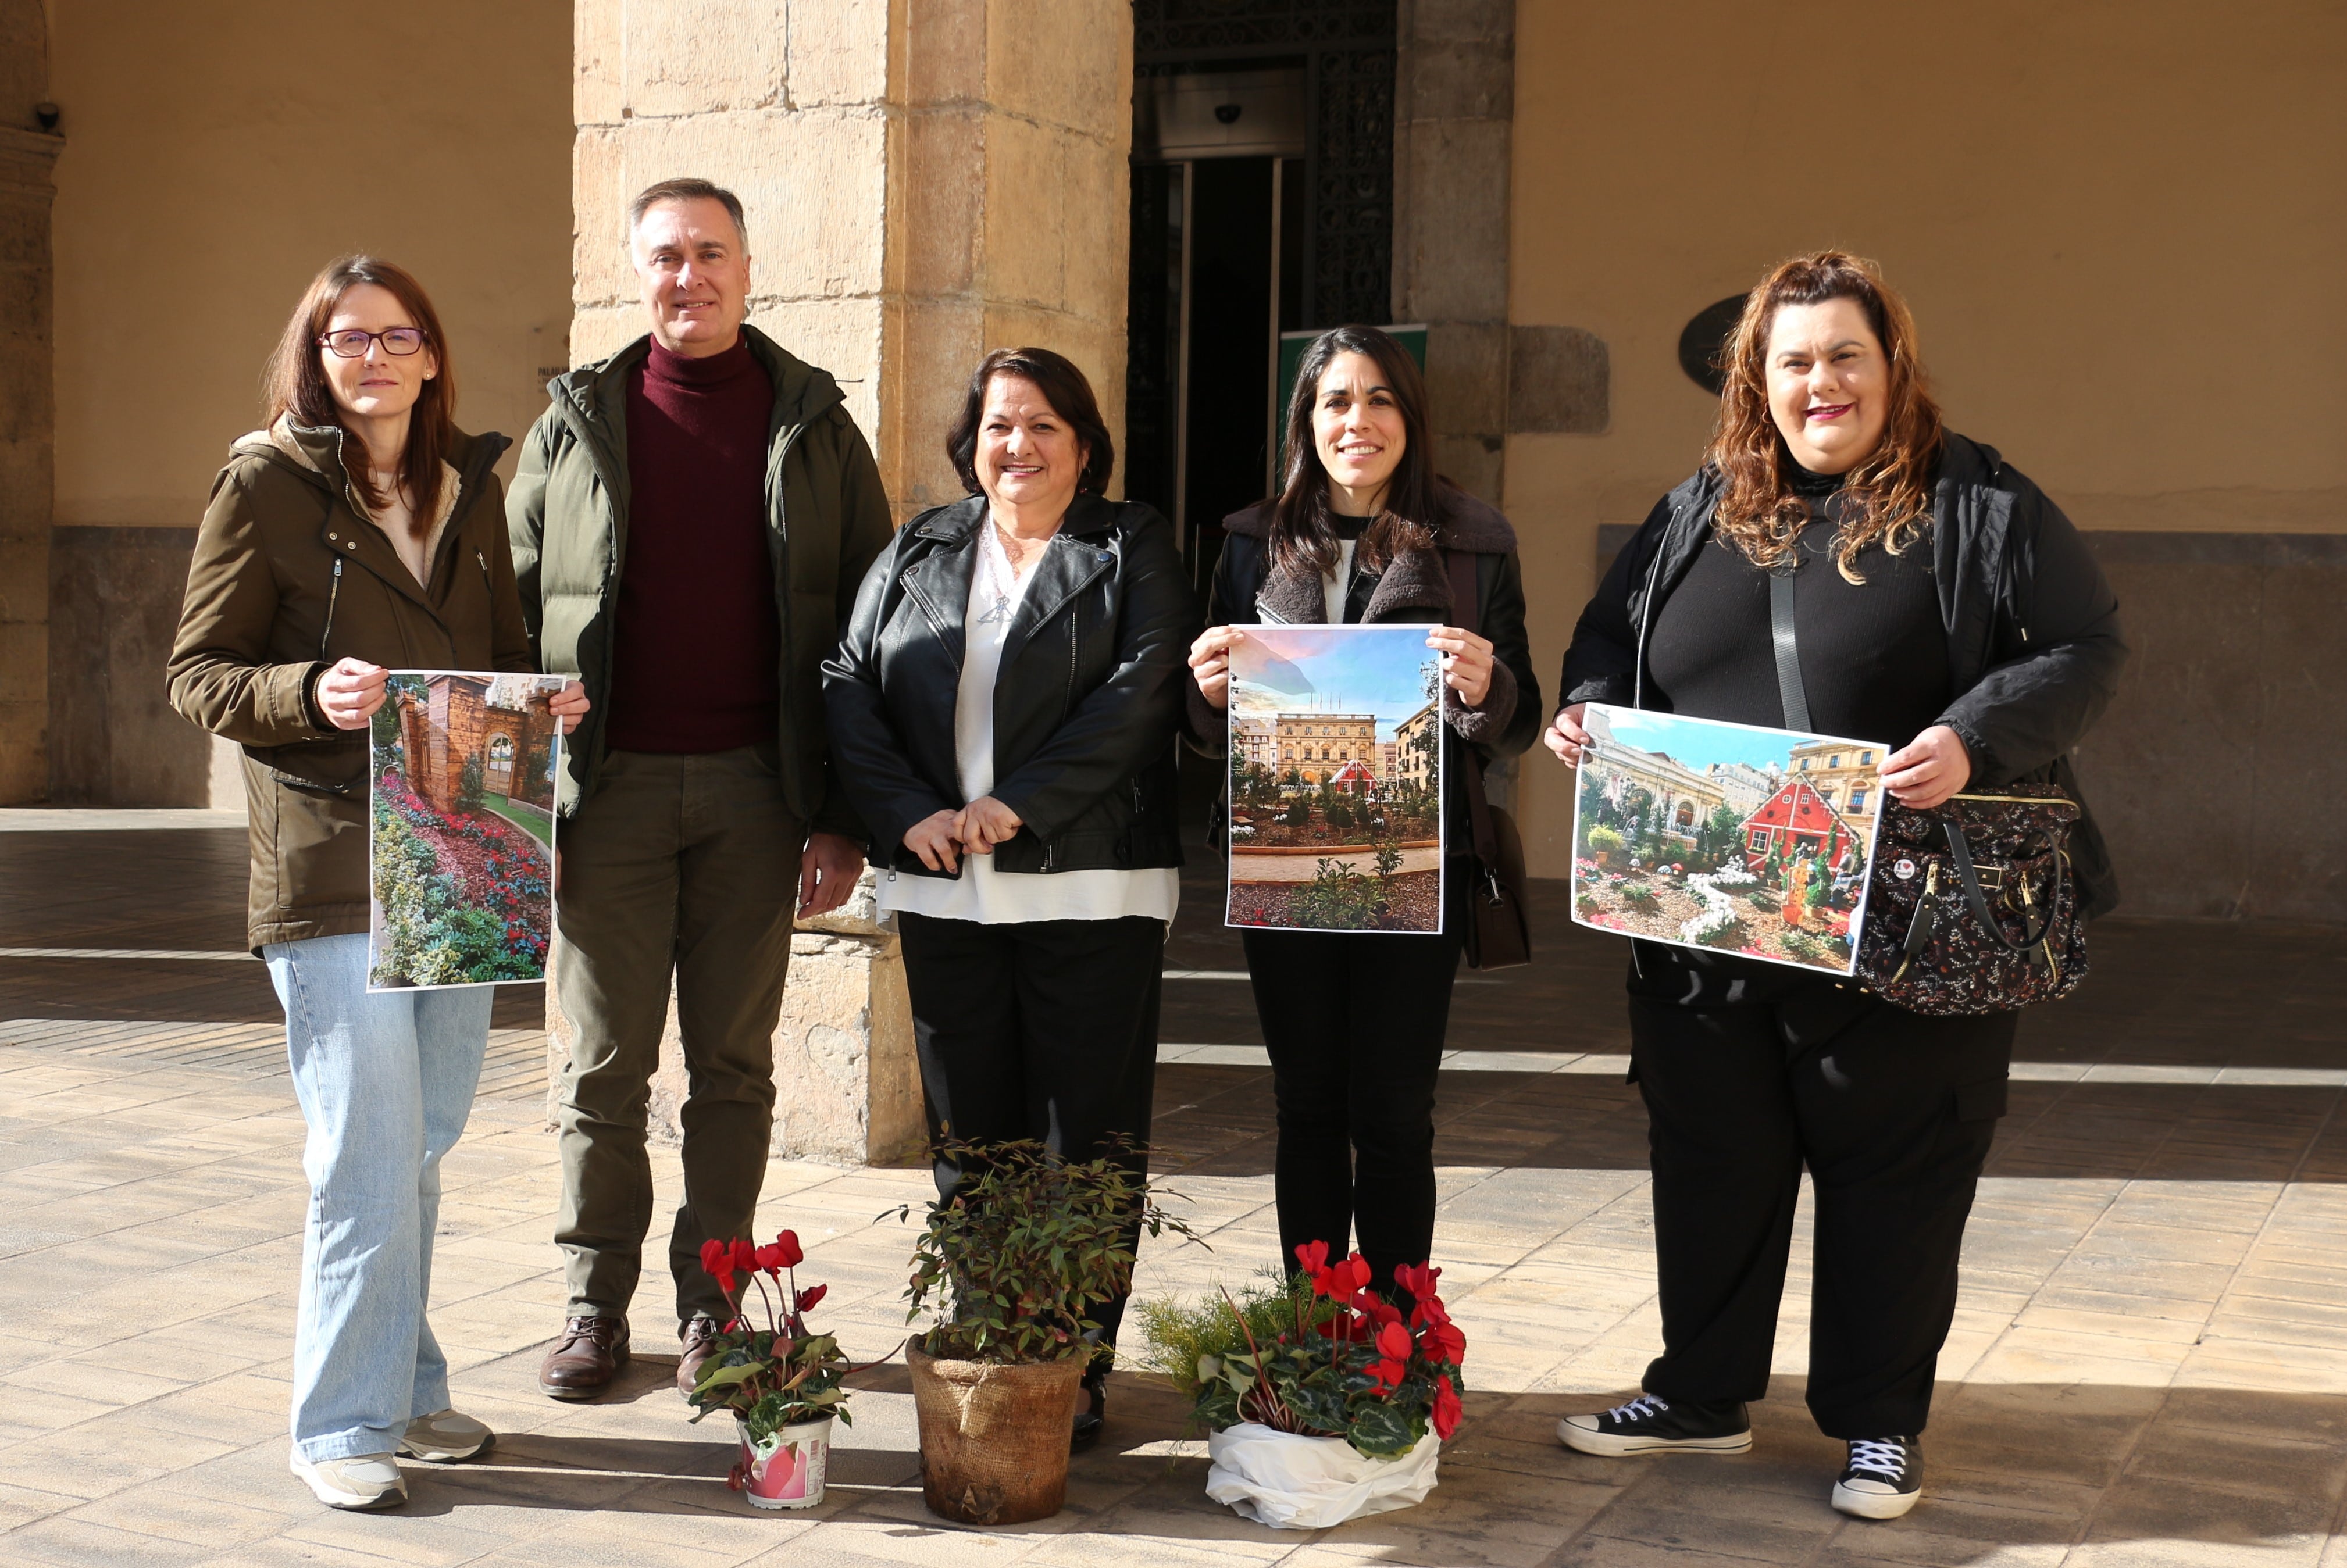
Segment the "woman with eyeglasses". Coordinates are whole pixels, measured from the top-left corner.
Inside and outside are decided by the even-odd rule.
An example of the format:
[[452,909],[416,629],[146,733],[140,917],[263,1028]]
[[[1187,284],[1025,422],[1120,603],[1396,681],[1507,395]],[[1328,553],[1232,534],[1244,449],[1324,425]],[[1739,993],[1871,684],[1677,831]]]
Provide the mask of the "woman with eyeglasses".
[[[370,256],[345,256],[322,271],[295,308],[267,369],[264,427],[234,442],[200,528],[169,674],[172,705],[195,724],[241,744],[251,830],[250,943],[267,964],[286,1014],[291,1074],[308,1130],[303,1163],[311,1185],[295,1333],[291,1469],[329,1507],[393,1507],[406,1498],[398,1458],[450,1462],[483,1452],[494,1439],[487,1427],[450,1409],[446,1362],[425,1319],[442,1160],[465,1127],[484,1057],[493,994],[489,987],[369,993],[368,732],[392,668],[532,671],[494,465],[507,441],[457,430],[449,348],[427,296],[407,272]],[[567,733],[588,705],[575,682],[552,703]]]

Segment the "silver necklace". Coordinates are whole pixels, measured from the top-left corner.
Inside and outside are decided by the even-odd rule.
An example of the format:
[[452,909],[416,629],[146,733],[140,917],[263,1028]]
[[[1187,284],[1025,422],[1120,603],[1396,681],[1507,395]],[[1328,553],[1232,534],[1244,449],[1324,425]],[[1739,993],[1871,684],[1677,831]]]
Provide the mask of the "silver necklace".
[[1017,584],[1017,577],[997,527],[989,519],[986,527],[980,559],[981,585],[985,592],[991,596],[993,603],[979,616],[978,625],[994,625],[1008,621],[1013,614],[1011,598]]

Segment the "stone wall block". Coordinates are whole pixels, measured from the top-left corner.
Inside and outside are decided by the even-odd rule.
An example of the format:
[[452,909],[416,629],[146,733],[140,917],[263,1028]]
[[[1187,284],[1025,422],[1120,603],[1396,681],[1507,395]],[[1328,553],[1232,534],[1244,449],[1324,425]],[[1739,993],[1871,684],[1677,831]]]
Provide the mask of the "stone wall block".
[[1067,127],[1103,141],[1119,142],[1130,137],[1133,26],[1130,5],[1122,0],[992,0],[984,6],[988,15],[985,94],[997,110],[1044,123]]
[[891,437],[882,449],[891,496],[901,515],[958,500],[966,493],[944,453],[944,441],[961,407],[967,380],[987,350],[1003,343],[987,335],[984,308],[969,298],[916,298],[906,302],[897,314]]
[[796,356],[830,373],[841,382],[846,410],[870,442],[876,440],[879,412],[876,400],[881,363],[883,302],[875,297],[753,301],[751,322]]
[[[1130,163],[1125,147],[1065,135],[1061,138],[1061,167],[1067,171],[1061,203],[1069,237],[1065,245],[1064,309],[1092,321],[1116,324],[1121,343],[1128,286],[1131,215]],[[1096,384],[1104,405],[1112,388]],[[1122,372],[1114,388],[1122,402]]]
[[789,102],[795,108],[832,105],[879,103],[887,97],[889,70],[888,0],[826,0],[820,4],[800,4],[790,6],[785,67]]
[[828,109],[798,113],[775,110],[751,116],[715,115],[634,123],[624,135],[620,210],[633,192],[660,179],[687,175],[709,179],[735,191],[743,203],[754,267],[753,285],[760,292],[801,297],[877,292],[882,284],[885,206],[879,173],[885,162],[886,122],[877,113]]
[[1438,428],[1447,434],[1496,436],[1505,429],[1509,392],[1508,328],[1497,323],[1453,322],[1432,323],[1428,333],[1426,374],[1428,393]]
[[1414,42],[1420,45],[1463,44],[1499,44],[1512,46],[1515,25],[1516,0],[1404,0],[1409,15],[1406,26]]
[[1457,169],[1507,168],[1512,126],[1505,120],[1445,120],[1413,124],[1408,141],[1409,233],[1397,236],[1397,251],[1407,250],[1408,320],[1501,321],[1507,313],[1508,190],[1501,181],[1456,179]]
[[[627,184],[627,131],[618,127],[581,127],[574,142],[572,178],[574,225],[573,255],[574,310],[636,301],[639,290],[628,252],[625,210],[636,188]],[[575,326],[571,348],[573,364],[585,363],[600,355],[581,351]]]
[[[28,537],[0,532],[0,625],[37,622],[46,624],[49,611],[49,544],[45,528]],[[0,682],[6,681],[5,671],[0,671]]]
[[48,626],[44,622],[0,622],[0,703],[21,703],[38,706],[46,713],[48,692]]
[[992,114],[985,121],[984,179],[987,200],[980,287],[989,301],[1001,300],[1061,310],[1066,302],[1065,140],[1061,133],[1007,115]]
[[989,38],[986,6],[968,0],[903,0],[905,19],[904,51],[904,94],[907,106],[917,108],[943,104],[983,102],[987,94],[987,61]]
[[784,101],[785,49],[793,13],[841,6],[845,0],[824,0],[823,6],[792,5],[785,0],[728,0],[688,5],[633,4],[628,6],[625,27],[625,97],[627,112],[636,118],[652,118],[781,106]]
[[631,300],[625,303],[581,307],[574,315],[570,341],[570,359],[574,365],[589,364],[608,356],[649,331],[642,305]]
[[1512,116],[1513,61],[1512,49],[1504,45],[1477,44],[1436,44],[1414,49],[1406,107],[1408,118],[1418,121],[1446,118],[1496,118],[1508,121]]
[[[22,805],[42,802],[46,798],[46,700],[36,702],[0,700],[0,804]],[[0,645],[5,645],[7,629],[0,629]]]
[[626,0],[573,0],[573,109],[575,122],[581,127],[616,123],[621,118],[626,99],[624,76]]
[[987,118],[975,104],[912,111],[903,124],[901,149],[903,190],[901,228],[891,238],[902,259],[901,285],[919,294],[960,292],[977,285],[978,257],[987,210],[987,190],[984,181]]
[[1601,434],[1610,424],[1610,354],[1605,342],[1584,329],[1563,326],[1518,325],[1509,329],[1511,361],[1507,383],[1507,430],[1531,434]]
[[1503,449],[1491,437],[1438,434],[1435,441],[1440,472],[1466,491],[1496,507],[1503,503]]

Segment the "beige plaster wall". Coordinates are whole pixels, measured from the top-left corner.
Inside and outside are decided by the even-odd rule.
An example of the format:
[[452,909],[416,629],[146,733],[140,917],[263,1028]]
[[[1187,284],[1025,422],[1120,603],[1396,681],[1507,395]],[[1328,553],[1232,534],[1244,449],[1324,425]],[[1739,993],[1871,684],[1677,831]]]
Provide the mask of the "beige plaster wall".
[[846,384],[849,410],[874,443],[899,516],[960,496],[940,447],[967,374],[989,347],[1035,343],[1065,353],[1091,377],[1114,434],[1122,436],[1132,31],[1129,7],[1111,0],[710,0],[678,7],[629,0],[581,0],[577,8],[575,362],[605,355],[644,330],[625,251],[624,208],[632,192],[661,178],[697,174],[735,189],[746,205],[753,263],[753,322]]
[[[1704,0],[1662,11],[1527,2],[1518,5],[1510,319],[1592,331],[1610,346],[1611,421],[1602,434],[1510,436],[1506,504],[1522,534],[1537,662],[1549,687],[1591,580],[1597,527],[1633,523],[1697,461],[1714,405],[1676,364],[1676,335],[1695,311],[1749,285],[1782,255],[1832,243],[1878,258],[1914,305],[1926,359],[1954,427],[1996,446],[2089,529],[2347,533],[2347,299],[2339,267],[2347,231],[2347,10],[2325,0],[2263,0],[2221,7],[2184,0],[1878,7],[1862,40],[1819,37],[1811,12],[1788,5]],[[1524,764],[1523,826],[1535,875],[1563,875],[1571,803],[1563,772],[1542,754]]]
[[326,260],[345,250],[374,250],[415,272],[441,311],[459,377],[459,423],[518,437],[544,406],[543,369],[564,364],[569,316],[569,6],[559,0],[405,0],[397,5],[313,5],[289,9],[225,0],[66,0],[55,6],[50,93],[64,111],[56,209],[56,521],[63,524],[193,526],[230,441],[256,424],[259,371],[301,290]]

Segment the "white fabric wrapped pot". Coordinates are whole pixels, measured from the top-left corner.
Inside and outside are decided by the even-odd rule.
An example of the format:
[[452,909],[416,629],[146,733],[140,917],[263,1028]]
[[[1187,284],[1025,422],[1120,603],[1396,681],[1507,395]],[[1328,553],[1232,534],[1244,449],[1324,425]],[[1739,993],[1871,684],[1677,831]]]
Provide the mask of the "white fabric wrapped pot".
[[1411,1506],[1424,1500],[1436,1486],[1440,1440],[1430,1430],[1406,1454],[1386,1459],[1361,1455],[1344,1440],[1282,1432],[1257,1423],[1243,1422],[1211,1435],[1208,1446],[1210,1463],[1205,1490],[1210,1499],[1261,1523],[1288,1529],[1323,1529],[1358,1517]]

